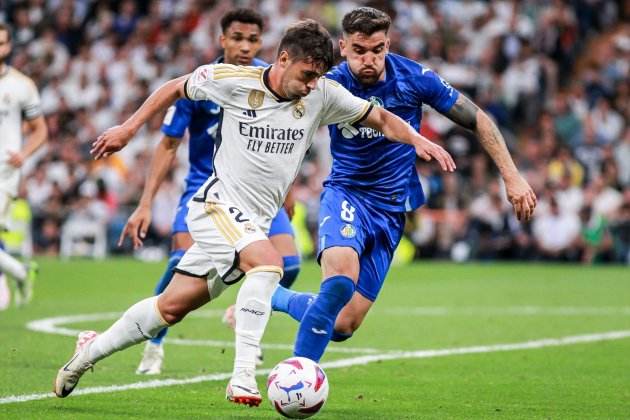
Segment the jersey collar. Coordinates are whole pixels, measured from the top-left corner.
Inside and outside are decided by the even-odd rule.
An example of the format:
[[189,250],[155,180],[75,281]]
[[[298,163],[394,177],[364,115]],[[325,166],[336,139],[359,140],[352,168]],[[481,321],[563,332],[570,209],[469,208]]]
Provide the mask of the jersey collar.
[[272,66],[270,64],[269,66],[265,68],[262,74],[262,78],[261,82],[263,86],[274,99],[278,102],[290,102],[291,100],[292,99],[285,98],[280,95],[271,88],[269,80],[269,73]]

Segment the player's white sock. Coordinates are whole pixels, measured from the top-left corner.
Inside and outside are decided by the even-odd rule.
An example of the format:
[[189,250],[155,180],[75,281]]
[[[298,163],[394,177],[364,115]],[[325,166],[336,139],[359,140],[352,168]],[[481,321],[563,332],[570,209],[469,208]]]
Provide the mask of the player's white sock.
[[158,296],[153,296],[137,303],[132,306],[108,329],[97,337],[91,344],[89,348],[89,360],[94,363],[116,352],[148,339],[155,337],[160,330],[168,325],[163,319],[157,307],[157,302]]
[[25,266],[18,260],[9,254],[4,250],[0,249],[0,270],[4,271],[16,279],[22,281],[26,278],[27,274],[27,270]]
[[275,266],[259,266],[249,271],[245,280],[238,293],[235,308],[235,318],[236,322],[235,335],[235,356],[234,373],[247,369],[254,370],[256,365],[256,354],[271,312],[271,297],[279,282],[282,277],[282,269]]

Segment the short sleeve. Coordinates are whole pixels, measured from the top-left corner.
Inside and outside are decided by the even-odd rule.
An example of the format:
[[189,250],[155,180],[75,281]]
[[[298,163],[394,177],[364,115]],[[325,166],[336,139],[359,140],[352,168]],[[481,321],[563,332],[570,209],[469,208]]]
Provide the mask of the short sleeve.
[[31,120],[36,118],[42,115],[41,104],[39,94],[35,85],[32,81],[29,80],[26,86],[25,95],[21,104],[22,112],[23,115],[26,120]]
[[449,111],[459,96],[459,92],[432,70],[421,66],[418,70],[420,74],[411,80],[418,98],[419,102],[427,104],[442,113]]
[[187,128],[191,121],[194,104],[189,99],[181,99],[168,109],[164,118],[161,128],[162,133],[173,138],[182,138],[184,135]]
[[324,94],[324,102],[323,113],[320,125],[324,126],[334,124],[345,122],[351,124],[357,123],[365,119],[371,110],[372,106],[368,101],[353,95],[344,87],[337,82],[326,78],[322,78]]
[[224,74],[220,77],[215,77],[215,73],[216,65],[211,64],[198,67],[189,77],[185,84],[185,90],[186,98],[194,101],[207,100],[213,101],[223,108],[230,99],[230,92],[235,87],[238,79],[232,78],[226,78]]

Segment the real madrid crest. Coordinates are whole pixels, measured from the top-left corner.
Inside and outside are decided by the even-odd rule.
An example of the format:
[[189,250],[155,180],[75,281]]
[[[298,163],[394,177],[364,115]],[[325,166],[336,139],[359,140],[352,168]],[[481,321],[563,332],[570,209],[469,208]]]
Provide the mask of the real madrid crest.
[[263,104],[265,92],[258,90],[252,90],[249,94],[248,98],[248,102],[249,106],[253,109],[257,109],[258,108]]
[[301,99],[297,101],[296,101],[294,106],[293,113],[294,118],[299,119],[303,117],[305,113],[305,109],[303,101]]

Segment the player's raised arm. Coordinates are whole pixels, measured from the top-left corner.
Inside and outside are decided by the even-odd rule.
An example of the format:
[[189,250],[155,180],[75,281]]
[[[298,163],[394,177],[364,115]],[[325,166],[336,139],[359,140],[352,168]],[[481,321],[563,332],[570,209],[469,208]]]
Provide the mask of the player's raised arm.
[[387,139],[394,141],[411,145],[414,147],[418,156],[427,161],[432,159],[436,159],[443,170],[451,172],[455,170],[456,166],[450,154],[440,146],[432,142],[421,135],[402,119],[394,114],[380,107],[374,107],[362,123],[362,124],[382,132]]
[[178,146],[181,142],[179,139],[164,135],[153,156],[151,162],[146,178],[145,185],[138,205],[129,218],[119,238],[118,246],[121,246],[126,236],[129,236],[133,243],[134,249],[141,247],[152,219],[152,203],[157,192],[164,180],[175,159]]
[[173,103],[177,99],[185,96],[185,85],[190,75],[186,75],[172,80],[165,83],[152,93],[135,113],[121,125],[112,127],[99,136],[93,144],[90,153],[97,159],[108,156],[124,148],[142,125],[154,115]]
[[473,131],[486,151],[491,157],[497,166],[505,183],[508,199],[512,204],[518,220],[529,220],[533,214],[537,201],[535,193],[527,182],[518,171],[510,155],[502,135],[496,125],[487,114],[466,97],[460,93],[454,105],[443,114],[463,127]]

